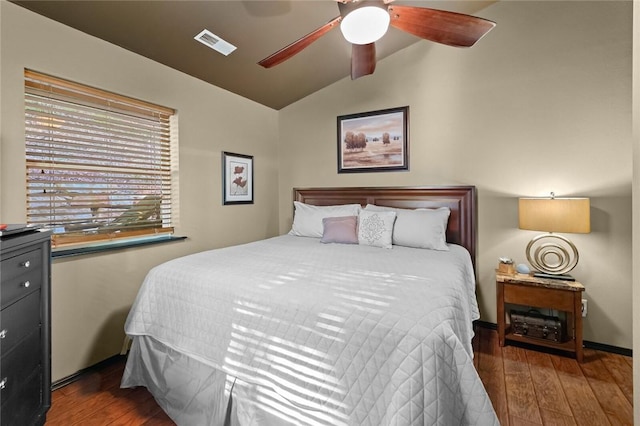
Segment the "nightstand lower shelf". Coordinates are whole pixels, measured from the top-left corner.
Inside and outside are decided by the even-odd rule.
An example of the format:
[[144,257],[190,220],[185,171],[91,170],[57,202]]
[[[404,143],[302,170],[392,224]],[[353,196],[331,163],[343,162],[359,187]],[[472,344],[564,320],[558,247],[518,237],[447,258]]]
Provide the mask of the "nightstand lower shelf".
[[[548,340],[533,338],[517,334],[512,333],[509,327],[507,325],[505,332],[504,340],[536,345],[537,346],[541,346],[553,349],[576,353],[576,345],[574,340],[570,340],[562,342],[556,342]],[[504,347],[504,344],[500,345]]]

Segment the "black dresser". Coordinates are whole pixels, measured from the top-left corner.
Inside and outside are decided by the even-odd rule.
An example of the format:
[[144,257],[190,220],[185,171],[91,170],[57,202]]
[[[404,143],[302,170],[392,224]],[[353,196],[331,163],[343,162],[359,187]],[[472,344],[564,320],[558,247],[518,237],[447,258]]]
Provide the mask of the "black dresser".
[[5,426],[43,425],[45,421],[47,412],[51,404],[51,391],[50,272],[51,259],[50,238],[50,231],[30,230],[26,232],[0,236],[0,357],[0,425]]

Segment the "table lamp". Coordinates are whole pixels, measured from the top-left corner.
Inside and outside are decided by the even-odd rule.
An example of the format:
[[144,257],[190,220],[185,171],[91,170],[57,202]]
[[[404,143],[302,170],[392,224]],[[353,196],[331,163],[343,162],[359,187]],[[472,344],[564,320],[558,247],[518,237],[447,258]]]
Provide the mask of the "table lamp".
[[590,233],[590,198],[556,198],[552,191],[550,198],[519,198],[519,229],[542,231],[547,232],[533,238],[526,247],[526,255],[530,265],[539,271],[534,276],[546,278],[560,279],[574,281],[573,276],[566,274],[578,264],[579,255],[576,246],[567,238],[555,233]]

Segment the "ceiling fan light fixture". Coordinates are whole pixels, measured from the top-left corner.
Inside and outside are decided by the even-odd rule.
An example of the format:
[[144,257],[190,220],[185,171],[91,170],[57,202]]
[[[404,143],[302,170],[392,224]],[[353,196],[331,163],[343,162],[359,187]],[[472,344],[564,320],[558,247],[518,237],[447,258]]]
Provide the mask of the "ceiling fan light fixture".
[[382,7],[371,5],[367,5],[353,10],[342,19],[340,26],[342,33],[346,40],[353,44],[363,45],[375,42],[381,38],[387,31],[390,21],[390,16],[387,10]]

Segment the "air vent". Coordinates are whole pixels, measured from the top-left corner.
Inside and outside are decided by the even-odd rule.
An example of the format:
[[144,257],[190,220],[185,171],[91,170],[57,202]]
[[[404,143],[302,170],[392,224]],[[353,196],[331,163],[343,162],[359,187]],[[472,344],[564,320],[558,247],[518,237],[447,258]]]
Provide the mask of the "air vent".
[[228,55],[236,49],[236,47],[209,31],[205,29],[193,38],[214,50],[226,56]]

